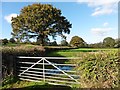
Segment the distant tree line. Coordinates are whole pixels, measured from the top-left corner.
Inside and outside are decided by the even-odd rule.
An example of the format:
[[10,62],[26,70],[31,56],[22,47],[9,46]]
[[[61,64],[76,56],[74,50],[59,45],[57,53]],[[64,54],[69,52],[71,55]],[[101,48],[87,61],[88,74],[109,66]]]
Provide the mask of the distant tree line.
[[0,39],[0,43],[3,45],[5,45],[9,43],[13,43],[11,44],[16,43],[17,43],[14,38],[10,38],[9,41],[6,37],[5,39]]
[[[116,39],[111,38],[113,37],[108,37],[104,38],[102,42],[90,44],[87,44],[81,37],[77,36],[73,36],[71,40],[69,41],[71,42],[67,42],[66,39],[63,39],[59,45],[56,41],[50,42],[51,41],[46,41],[44,44],[44,45],[49,46],[67,46],[79,48],[119,48],[120,46],[120,38]],[[29,41],[19,42],[13,38],[10,38],[9,40],[5,38],[6,39],[1,39],[0,42],[3,44],[1,45],[5,45],[9,43],[12,44],[27,44],[40,45],[38,42],[31,42]]]
[[119,48],[120,46],[120,38],[116,39],[114,39],[111,37],[107,37],[105,38],[104,38],[102,42],[92,44],[88,44],[88,47],[97,48]]

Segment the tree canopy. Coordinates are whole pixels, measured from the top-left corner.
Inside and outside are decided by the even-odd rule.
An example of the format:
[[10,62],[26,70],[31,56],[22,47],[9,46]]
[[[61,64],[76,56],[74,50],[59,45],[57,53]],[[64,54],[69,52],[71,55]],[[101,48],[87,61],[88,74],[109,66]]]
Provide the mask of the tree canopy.
[[13,43],[17,42],[13,39],[15,38],[10,38],[9,42]]
[[85,47],[86,42],[85,44],[85,42],[81,37],[77,36],[73,36],[70,42],[70,45],[74,47]]
[[62,40],[61,42],[61,46],[67,46],[68,44],[68,42],[66,40]]
[[12,18],[12,26],[13,30],[12,34],[14,38],[15,38],[19,41],[23,40],[27,40],[31,38],[36,38],[36,39],[39,43],[44,45],[44,42],[48,41],[50,39],[47,37],[52,36],[54,40],[57,35],[58,35],[64,38],[65,38],[64,33],[70,34],[68,33],[70,33],[70,29],[72,26],[68,20],[67,21],[66,17],[62,16],[61,10],[56,8],[49,4],[43,4],[37,3],[39,4],[35,4],[29,5],[21,9],[20,14],[16,17]]
[[119,48],[120,46],[120,38],[116,39],[115,38],[115,43],[114,47],[117,48]]
[[111,37],[107,37],[103,40],[103,44],[105,48],[106,47],[110,48],[114,47],[115,43],[115,40]]
[[8,41],[6,38],[2,40],[2,44],[5,45],[9,42]]

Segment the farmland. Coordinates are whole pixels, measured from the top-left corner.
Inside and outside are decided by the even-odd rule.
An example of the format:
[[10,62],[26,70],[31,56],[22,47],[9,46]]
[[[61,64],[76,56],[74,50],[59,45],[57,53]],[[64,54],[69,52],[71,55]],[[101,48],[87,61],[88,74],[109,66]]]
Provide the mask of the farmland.
[[91,53],[92,53],[95,52],[93,53],[97,52],[95,53],[102,52],[111,52],[109,51],[114,52],[112,51],[118,52],[118,51],[117,47],[116,49],[112,48],[113,49],[105,48],[81,48],[77,49],[73,49],[65,50],[61,50],[49,53],[49,54],[46,55],[51,56],[59,56],[72,57],[76,57],[76,56],[80,57],[80,55]]
[[21,3],[15,2],[3,2],[2,7],[1,13],[3,13],[2,24],[2,35],[0,39],[0,44],[1,62],[0,69],[2,78],[1,79],[2,86],[0,88],[4,90],[15,89],[31,90],[42,89],[51,90],[55,89],[60,88],[67,90],[75,90],[79,88],[90,88],[95,88],[99,89],[104,88],[116,89],[120,90],[120,78],[119,69],[120,61],[119,57],[120,39],[118,35],[117,24],[116,11],[119,10],[117,4],[119,0],[108,0],[105,2],[98,0],[90,0],[94,2],[80,0],[76,0],[73,2],[68,3],[64,2],[58,4],[58,2],[25,2]]
[[[79,87],[86,88],[113,88],[118,87],[119,83],[118,72],[119,71],[118,68],[119,63],[118,54],[118,49],[102,49],[96,48],[98,49],[86,48],[80,48],[78,49],[57,50],[46,53],[45,57],[46,56],[51,56],[68,57],[79,57],[82,59],[76,60],[69,60],[64,63],[73,63],[78,65],[75,68],[75,70],[79,72],[78,74],[81,77],[79,81],[81,83]],[[20,81],[18,79],[18,81],[13,83],[13,84],[8,83],[7,85],[6,82],[3,88],[21,88],[28,87],[36,85],[39,85],[40,87],[44,87],[45,83],[36,83]],[[27,54],[30,51],[34,52],[34,48],[37,48],[41,50],[45,50],[42,48],[37,46],[33,46],[27,45],[23,47],[16,47],[10,49],[12,47],[8,47],[4,48],[3,50],[5,53],[5,49],[8,48],[13,51],[10,52],[12,52],[16,51],[18,53],[24,52],[25,49]],[[16,84],[19,83],[26,83],[22,86],[21,84]],[[36,53],[33,54],[37,54],[38,50]],[[52,87],[54,87],[55,86],[50,86]],[[77,87],[79,86],[74,86]],[[20,48],[18,49],[16,48]],[[17,51],[15,50],[19,50]],[[19,55],[21,54],[17,54]],[[49,86],[51,85],[47,85]]]

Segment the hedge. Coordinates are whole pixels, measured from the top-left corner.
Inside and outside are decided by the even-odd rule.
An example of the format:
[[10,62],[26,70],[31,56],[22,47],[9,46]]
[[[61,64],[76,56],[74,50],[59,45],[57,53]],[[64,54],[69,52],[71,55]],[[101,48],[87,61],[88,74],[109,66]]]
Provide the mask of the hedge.
[[81,55],[79,56],[81,56],[81,60],[79,60],[73,61],[79,65],[76,67],[76,71],[77,69],[79,73],[78,73],[80,76],[80,81],[79,79],[82,88],[114,88],[118,87],[120,83],[119,82],[119,64],[120,64],[119,62],[118,51],[102,51],[102,52],[86,53],[85,53]]
[[31,46],[18,46],[16,47],[4,47],[0,48],[0,52],[2,52],[2,75],[3,79],[10,75],[14,75],[14,73],[16,66],[15,65],[17,61],[16,57],[19,56],[44,56],[45,49],[43,47],[39,46],[29,47]]

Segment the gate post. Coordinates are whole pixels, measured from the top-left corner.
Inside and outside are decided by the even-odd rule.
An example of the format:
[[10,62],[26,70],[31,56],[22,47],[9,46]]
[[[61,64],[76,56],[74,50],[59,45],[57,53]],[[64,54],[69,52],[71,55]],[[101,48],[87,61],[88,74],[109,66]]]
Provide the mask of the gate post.
[[[2,73],[2,51],[0,51],[0,87],[2,87],[2,79],[3,81],[2,75],[3,71]],[[0,44],[1,46],[1,42]]]
[[17,59],[16,61],[16,56],[11,55],[9,58],[10,60],[8,68],[10,69],[10,73],[15,77],[17,76],[17,70],[16,72],[17,68],[16,70],[17,66],[16,68]]
[[16,78],[18,74],[17,73],[17,65],[16,65],[18,61],[16,56],[13,56],[13,74]]

